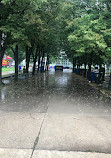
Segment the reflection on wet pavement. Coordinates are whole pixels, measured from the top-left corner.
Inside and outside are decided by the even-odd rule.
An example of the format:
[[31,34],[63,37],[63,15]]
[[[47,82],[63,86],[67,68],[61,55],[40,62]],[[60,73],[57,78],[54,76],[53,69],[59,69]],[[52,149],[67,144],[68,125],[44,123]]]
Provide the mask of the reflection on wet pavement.
[[43,73],[39,73],[36,75],[32,77],[26,78],[22,78],[17,82],[16,83],[12,80],[7,79],[6,83],[10,82],[9,84],[2,87],[1,86],[0,93],[0,110],[3,111],[25,112],[38,112],[43,113],[47,111],[47,107],[49,102],[52,101],[52,105],[54,100],[56,100],[56,104],[53,105],[57,106],[57,102],[62,104],[61,101],[63,101],[64,105],[71,104],[74,110],[78,110],[83,112],[89,109],[90,113],[91,111],[98,112],[105,112],[106,114],[110,114],[110,103],[111,103],[110,99],[106,98],[96,90],[88,84],[88,82],[72,73],[71,70],[66,70],[63,72],[58,72],[52,71]]

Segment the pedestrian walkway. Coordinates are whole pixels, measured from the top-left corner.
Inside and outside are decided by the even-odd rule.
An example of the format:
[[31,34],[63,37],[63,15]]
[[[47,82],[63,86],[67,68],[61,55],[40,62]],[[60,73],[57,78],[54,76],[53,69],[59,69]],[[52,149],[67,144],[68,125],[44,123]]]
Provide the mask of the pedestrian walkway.
[[[97,90],[90,85],[89,85],[88,81],[84,80],[80,77],[74,74],[70,70],[66,70],[63,72],[56,72],[54,71],[38,74],[32,77],[21,80],[16,83],[2,87],[1,86],[0,95],[1,98],[0,103],[0,147],[1,149],[0,154],[4,155],[8,153],[12,154],[12,156],[4,158],[15,158],[20,156],[24,158],[29,156],[29,158],[32,153],[32,158],[44,158],[42,157],[49,158],[73,158],[71,157],[78,158],[110,158],[111,156],[111,99],[106,97]],[[13,155],[13,149],[16,154],[20,154],[15,157]],[[21,150],[14,150],[19,149]]]
[[[89,153],[79,152],[75,152],[61,151],[57,151],[41,150],[36,150],[33,155],[32,158],[111,158],[111,155],[109,154],[99,153],[95,153],[93,152],[94,153],[87,152]],[[31,150],[23,149],[0,149],[0,157],[3,158],[31,158]]]

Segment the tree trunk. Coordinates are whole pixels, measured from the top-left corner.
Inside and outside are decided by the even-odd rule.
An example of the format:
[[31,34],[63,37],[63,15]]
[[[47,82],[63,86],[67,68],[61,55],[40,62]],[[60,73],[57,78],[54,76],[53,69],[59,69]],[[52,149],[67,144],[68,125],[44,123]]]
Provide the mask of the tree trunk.
[[38,71],[39,73],[40,61],[40,56],[39,54],[38,63]]
[[91,64],[87,65],[89,66],[89,70],[91,73]]
[[2,61],[6,48],[4,45],[2,47],[2,31],[0,31],[0,84],[2,84]]
[[1,51],[0,54],[0,84],[2,84],[2,60]]
[[91,81],[91,64],[87,65],[89,66],[88,73],[88,80]]
[[36,59],[34,57],[33,69],[32,75],[35,75],[35,71]]
[[48,72],[49,62],[49,55],[47,55],[47,70]]
[[93,60],[93,51],[92,51],[89,57],[89,61],[88,66],[89,67],[88,72],[88,78],[90,82],[92,80],[91,75],[91,67]]
[[85,70],[84,71],[84,78],[86,75],[86,62],[84,65]]
[[43,58],[43,56],[41,62],[41,67],[40,71],[42,72],[42,68]]
[[15,80],[18,80],[18,45],[16,45],[14,56],[15,56]]
[[2,32],[0,30],[0,84],[2,84],[2,44],[1,46],[2,38]]
[[75,72],[76,60],[77,59],[73,58],[73,74]]
[[35,70],[36,62],[38,54],[37,55],[37,51],[36,49],[36,54],[34,58],[34,59],[33,63],[34,61],[33,66],[33,70],[32,75],[35,75]]
[[41,62],[41,73],[43,71],[42,67],[43,65],[44,53],[43,54]]
[[102,79],[102,74],[103,76],[102,72],[103,74],[102,69],[102,65],[100,63],[99,68],[99,74],[98,79],[98,83],[101,83]]
[[30,57],[29,53],[29,49],[27,45],[26,47],[26,73],[28,73],[29,65]]

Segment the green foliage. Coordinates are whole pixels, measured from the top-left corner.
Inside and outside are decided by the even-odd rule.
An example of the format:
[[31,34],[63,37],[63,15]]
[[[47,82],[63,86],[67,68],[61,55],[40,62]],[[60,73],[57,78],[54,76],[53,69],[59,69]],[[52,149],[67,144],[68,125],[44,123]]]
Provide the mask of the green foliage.
[[[89,63],[92,57],[93,64],[102,62],[109,62],[111,51],[111,14],[110,16],[111,0],[78,0],[80,1],[74,0],[37,0],[39,1],[33,0],[2,0],[0,8],[0,29],[4,35],[3,41],[7,46],[8,51],[10,47],[14,48],[16,44],[19,45],[19,58],[21,59],[25,57],[25,47],[28,46],[31,50],[31,55],[35,56],[37,48],[42,56],[44,51],[45,55],[54,56],[58,56],[59,50],[63,50],[67,53],[68,59],[69,57],[71,61],[74,56],[79,59],[82,63],[86,62]],[[87,56],[87,61],[85,58],[84,56]]]
[[[108,57],[107,52],[111,53],[110,50],[111,33],[111,20],[107,18],[109,17],[109,15],[107,11],[106,13],[105,7],[101,1],[98,1],[98,3],[96,1],[95,3],[93,2],[94,5],[90,5],[93,3],[91,2],[87,7],[90,8],[86,10],[89,10],[85,12],[84,13],[82,16],[75,18],[71,21],[70,20],[67,27],[67,31],[69,32],[68,36],[68,40],[72,50],[74,50],[74,55],[72,56],[78,57],[84,59],[84,61],[82,60],[83,63],[87,61],[86,60],[86,59],[82,57],[87,54],[88,61],[86,62],[88,63],[98,64],[102,64],[104,61],[104,59]],[[102,4],[99,7],[98,4]],[[98,12],[98,8],[99,10],[99,15]],[[89,4],[89,2],[87,1],[88,2],[87,4]],[[91,9],[93,8],[94,10]],[[84,5],[86,6],[86,4]],[[102,9],[101,7],[102,5]],[[90,10],[90,12],[88,11]]]

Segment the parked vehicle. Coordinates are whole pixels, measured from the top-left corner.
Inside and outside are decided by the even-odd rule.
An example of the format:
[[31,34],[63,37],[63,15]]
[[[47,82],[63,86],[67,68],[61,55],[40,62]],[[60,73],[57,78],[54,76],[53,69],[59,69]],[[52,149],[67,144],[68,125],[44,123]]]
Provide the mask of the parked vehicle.
[[56,65],[55,67],[55,71],[60,70],[58,71],[63,71],[63,66],[61,65]]

